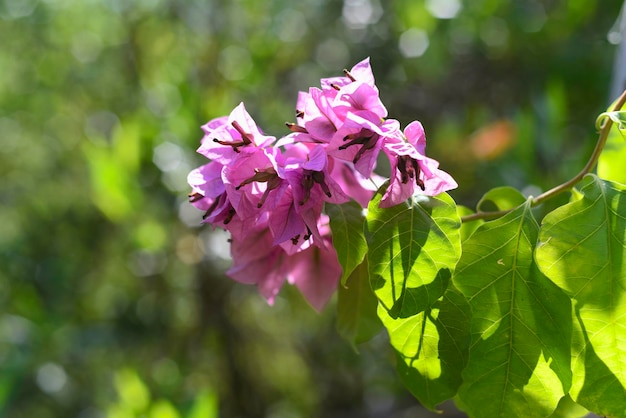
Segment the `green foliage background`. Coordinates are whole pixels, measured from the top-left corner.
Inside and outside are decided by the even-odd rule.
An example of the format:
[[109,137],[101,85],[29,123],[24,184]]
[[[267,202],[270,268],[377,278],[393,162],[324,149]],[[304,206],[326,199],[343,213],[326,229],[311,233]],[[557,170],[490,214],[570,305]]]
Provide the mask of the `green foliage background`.
[[[533,195],[576,174],[594,146],[594,120],[614,98],[607,95],[615,49],[606,38],[618,15],[621,1],[445,1],[311,0],[291,1],[69,0],[0,0],[0,380],[0,414],[9,417],[211,417],[291,417],[402,416],[423,411],[397,378],[393,365],[394,352],[383,334],[354,349],[336,330],[335,300],[318,316],[293,289],[285,288],[273,309],[269,308],[253,288],[233,283],[222,275],[228,264],[226,236],[199,225],[200,215],[186,203],[186,173],[205,161],[194,153],[201,137],[200,124],[225,114],[241,101],[266,132],[278,136],[286,133],[283,122],[293,119],[296,94],[370,55],[383,103],[403,125],[419,118],[426,128],[429,154],[461,184],[451,195],[458,203],[473,207],[485,190],[507,184]],[[436,4],[463,5],[453,19],[440,19]]]

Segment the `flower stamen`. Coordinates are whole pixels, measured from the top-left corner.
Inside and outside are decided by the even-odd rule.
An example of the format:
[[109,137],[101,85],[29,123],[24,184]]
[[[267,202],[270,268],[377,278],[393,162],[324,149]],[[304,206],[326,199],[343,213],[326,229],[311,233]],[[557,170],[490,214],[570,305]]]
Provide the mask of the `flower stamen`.
[[325,180],[325,174],[321,171],[316,171],[305,169],[303,171],[303,177],[301,181],[301,186],[304,188],[305,194],[303,198],[299,203],[302,207],[308,200],[310,196],[310,192],[316,183],[319,184],[322,190],[328,197],[332,197],[332,194]]
[[295,133],[297,132],[301,133],[305,133],[308,134],[308,131],[303,127],[294,123],[286,122],[285,124],[289,130]]
[[205,197],[201,194],[196,192],[188,195],[189,199],[189,202],[192,203],[196,202],[200,200]]
[[233,217],[236,213],[235,209],[231,207],[229,210],[227,215],[223,222],[226,225],[231,222],[231,221]]
[[245,132],[241,126],[237,121],[234,121],[230,124],[241,134],[241,141],[232,141],[234,142],[224,141],[214,137],[213,142],[219,143],[221,145],[227,146],[231,146],[235,152],[240,153],[239,148],[253,143],[253,136],[250,134]]
[[308,226],[307,224],[306,228],[307,230],[307,234],[304,235],[303,239],[306,241],[310,239],[312,235],[312,232]]
[[344,150],[354,145],[363,145],[357,152],[352,162],[356,164],[356,163],[362,156],[365,152],[375,147],[378,140],[380,136],[374,132],[372,132],[366,129],[361,129],[360,133],[351,134],[344,137],[344,141],[350,141],[337,148],[340,150]]
[[256,182],[263,182],[268,184],[260,200],[257,204],[257,208],[261,208],[265,202],[268,196],[270,191],[275,189],[279,187],[282,183],[282,179],[277,174],[273,167],[263,169],[254,169],[255,174],[253,176],[246,179],[242,181],[239,185],[235,187],[235,190],[240,190],[244,186],[251,183]]
[[219,203],[220,199],[221,196],[218,196],[213,202],[204,214],[202,218],[205,219],[212,214],[212,213],[217,207]]
[[425,186],[423,181],[419,178],[420,174],[419,166],[417,160],[406,155],[398,156],[398,169],[401,175],[401,182],[404,184],[408,183],[409,179],[414,179],[415,183],[423,191],[425,190]]

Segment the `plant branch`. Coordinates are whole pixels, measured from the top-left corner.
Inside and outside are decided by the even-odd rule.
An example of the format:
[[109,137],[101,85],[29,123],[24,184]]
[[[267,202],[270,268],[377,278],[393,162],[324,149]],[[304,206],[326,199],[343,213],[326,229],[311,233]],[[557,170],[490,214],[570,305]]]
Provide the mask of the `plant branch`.
[[[595,167],[608,138],[613,122],[610,118],[606,118],[600,129],[598,140],[590,158],[581,171],[575,176],[569,180],[535,197],[530,197],[531,201],[531,206],[537,206],[547,200],[565,191],[572,189],[587,174],[591,172]],[[461,217],[462,222],[467,222],[482,219],[491,219],[506,215],[514,209],[509,210],[486,212],[479,212],[469,215]],[[626,89],[621,95],[611,110],[613,111],[620,110],[626,102]]]

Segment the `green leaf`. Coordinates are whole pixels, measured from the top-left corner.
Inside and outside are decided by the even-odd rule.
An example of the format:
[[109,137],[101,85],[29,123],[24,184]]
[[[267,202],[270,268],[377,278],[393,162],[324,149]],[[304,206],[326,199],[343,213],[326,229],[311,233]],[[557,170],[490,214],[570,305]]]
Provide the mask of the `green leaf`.
[[[481,225],[485,222],[481,218],[473,221],[467,222],[463,222],[460,229],[460,234],[462,242],[469,238],[474,231]],[[461,205],[457,205],[457,212],[460,217],[466,216],[474,213],[474,211],[467,207]]]
[[371,285],[382,306],[392,318],[406,318],[424,311],[442,296],[447,287],[451,273],[460,255],[460,219],[457,214],[455,204],[451,197],[444,193],[436,197],[416,196],[404,203],[390,208],[378,208],[383,193],[379,190],[370,203],[366,223],[366,236],[369,247],[368,258]]
[[469,342],[469,306],[458,290],[451,286],[441,299],[425,311],[411,317],[395,319],[386,314],[380,305],[382,321],[389,331],[390,341],[396,352],[398,372],[404,384],[410,391],[425,406],[433,410],[440,403],[454,396],[462,382],[461,373],[467,361],[467,349]]
[[573,335],[572,350],[573,363],[572,368],[574,373],[572,387],[569,394],[576,399],[577,403],[599,414],[609,416],[626,416],[626,396],[623,385],[600,358],[596,354],[585,331],[579,311],[577,312]]
[[[604,179],[621,183],[626,185],[626,169],[623,167],[626,160],[626,134],[623,130],[623,123],[626,121],[622,119],[621,126],[616,124],[612,125],[604,148],[598,160],[597,172],[598,176]],[[614,113],[626,114],[626,112],[616,112]],[[626,117],[622,114],[622,118]]]
[[[537,262],[543,272],[575,300],[575,312],[580,324],[580,336],[574,348],[574,380],[572,390],[572,398],[587,408],[598,412],[597,406],[602,406],[605,414],[623,416],[626,411],[626,335],[626,232],[626,186],[601,180],[596,175],[586,175],[580,188],[583,198],[572,202],[553,211],[544,218],[539,237],[540,241],[536,251]],[[589,383],[596,380],[594,388]]]
[[560,401],[558,405],[556,410],[548,418],[573,418],[584,417],[590,412],[585,408],[573,401],[569,395],[565,395]]
[[339,286],[338,295],[337,318],[337,329],[341,336],[349,342],[356,349],[355,345],[364,342],[370,339],[378,333],[382,329],[382,324],[376,313],[377,305],[377,299],[371,288],[369,280],[367,260],[355,268],[347,281],[345,286]]
[[504,186],[506,187],[497,187],[490,190],[481,198],[477,205],[477,211],[482,212],[511,210],[523,204],[527,200],[522,193],[513,187]]
[[463,245],[463,253],[453,277],[453,282],[467,299],[471,308],[471,341],[467,366],[463,372],[463,383],[457,393],[462,405],[472,417],[545,417],[551,414],[568,389],[571,382],[570,357],[571,323],[570,299],[538,270],[533,258],[533,251],[539,228],[532,214],[529,201],[507,215],[482,225]]
[[366,235],[369,246],[368,259],[371,285],[379,301],[378,314],[388,331],[391,343],[398,357],[397,369],[407,388],[427,407],[434,409],[437,404],[454,395],[461,381],[460,376],[464,360],[462,353],[467,341],[462,332],[468,328],[461,325],[465,316],[454,296],[442,298],[450,280],[451,274],[460,255],[460,220],[453,200],[446,193],[435,197],[418,196],[392,208],[382,209],[377,207],[383,193],[379,191],[368,207]]
[[356,201],[351,201],[342,205],[330,204],[326,204],[326,212],[330,218],[330,223],[333,239],[333,245],[337,252],[338,258],[343,270],[341,283],[344,287],[348,278],[354,269],[361,264],[367,252],[368,248],[363,229],[365,220],[364,210]]

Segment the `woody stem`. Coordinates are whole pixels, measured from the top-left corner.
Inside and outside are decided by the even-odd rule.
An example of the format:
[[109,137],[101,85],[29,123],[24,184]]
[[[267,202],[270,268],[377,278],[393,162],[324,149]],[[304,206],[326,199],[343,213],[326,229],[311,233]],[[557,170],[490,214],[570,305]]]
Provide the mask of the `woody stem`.
[[[565,191],[572,189],[576,184],[582,180],[585,175],[591,172],[596,165],[608,138],[613,122],[608,117],[603,123],[600,128],[599,136],[596,145],[592,154],[588,161],[581,171],[575,176],[569,180],[535,197],[531,197],[531,205],[534,207],[555,196]],[[509,210],[485,212],[479,212],[461,217],[461,222],[468,222],[481,219],[491,219],[506,215],[514,209]],[[612,110],[620,110],[626,102],[626,89],[616,102]]]

